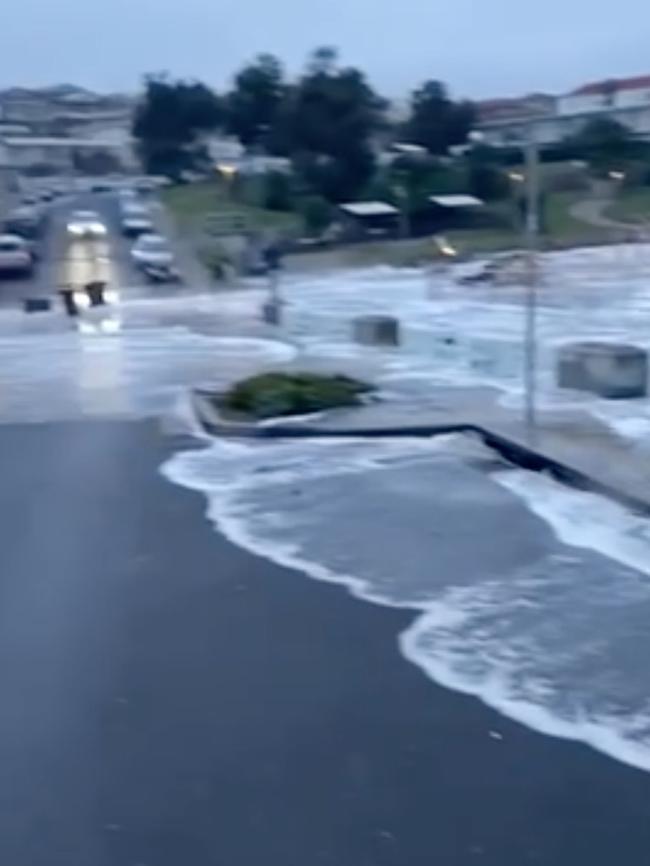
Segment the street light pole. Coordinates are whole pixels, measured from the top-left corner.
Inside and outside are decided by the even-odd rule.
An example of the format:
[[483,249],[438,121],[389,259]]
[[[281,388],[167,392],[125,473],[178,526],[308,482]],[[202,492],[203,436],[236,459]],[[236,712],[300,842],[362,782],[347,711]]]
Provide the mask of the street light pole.
[[537,290],[538,272],[537,253],[539,234],[539,152],[534,125],[531,124],[525,146],[526,178],[526,282],[524,358],[525,414],[526,434],[529,444],[533,444],[536,438],[537,382]]
[[[538,272],[537,252],[539,236],[539,205],[540,193],[539,150],[534,122],[530,122],[523,147],[526,167],[526,204],[525,211],[526,281],[524,344],[524,368],[523,372],[525,401],[525,434],[530,445],[536,441],[537,387],[537,294]],[[469,133],[469,141],[473,144],[479,144],[485,139],[482,131],[476,130]],[[524,180],[523,176],[511,176],[511,179]]]

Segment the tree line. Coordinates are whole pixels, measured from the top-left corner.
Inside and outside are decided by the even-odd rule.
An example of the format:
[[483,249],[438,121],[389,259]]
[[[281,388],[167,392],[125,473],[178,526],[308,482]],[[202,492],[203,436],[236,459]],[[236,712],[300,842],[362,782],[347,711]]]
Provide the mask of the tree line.
[[262,53],[236,73],[230,91],[220,94],[198,81],[176,81],[165,75],[147,76],[144,93],[136,111],[133,130],[141,158],[148,172],[179,178],[184,171],[210,167],[207,151],[202,141],[206,133],[220,131],[237,137],[247,150],[290,158],[294,177],[302,194],[319,196],[330,202],[352,199],[361,193],[375,175],[377,145],[397,137],[423,148],[434,157],[444,156],[452,146],[464,143],[476,117],[472,103],[452,100],[444,83],[429,79],[411,94],[406,121],[396,125],[388,120],[388,102],[375,91],[361,69],[340,64],[336,49],[322,46],[311,54],[299,78],[290,81],[278,57]]
[[[292,168],[291,176],[273,171],[265,176],[258,202],[273,210],[299,210],[307,224],[315,231],[327,224],[332,203],[359,198],[377,199],[398,205],[402,212],[414,214],[426,207],[431,194],[469,192],[485,200],[522,199],[523,186],[511,183],[513,165],[521,172],[522,154],[520,146],[496,149],[473,142],[460,159],[448,159],[451,148],[466,144],[477,117],[473,103],[452,98],[443,82],[429,79],[411,93],[404,120],[396,122],[390,118],[389,103],[376,92],[361,69],[341,64],[336,50],[324,46],[313,51],[299,77],[290,81],[280,60],[271,54],[260,54],[236,73],[231,89],[220,94],[198,81],[174,80],[165,75],[149,76],[135,114],[133,131],[145,170],[179,180],[185,171],[214,171],[204,142],[207,133],[220,132],[235,136],[250,153],[264,153],[289,158]],[[619,177],[623,168],[627,184],[650,183],[650,146],[633,138],[627,129],[608,117],[599,117],[587,122],[582,129],[541,154],[543,160],[558,161],[584,160],[593,174],[606,177],[614,169]],[[424,150],[416,156],[408,152],[380,165],[376,155],[394,141],[418,145]],[[564,184],[583,182],[567,176]]]

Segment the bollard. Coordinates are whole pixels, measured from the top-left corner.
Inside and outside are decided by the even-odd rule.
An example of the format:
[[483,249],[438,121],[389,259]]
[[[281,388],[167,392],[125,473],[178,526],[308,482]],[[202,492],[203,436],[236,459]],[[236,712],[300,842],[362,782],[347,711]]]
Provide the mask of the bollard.
[[279,300],[273,299],[264,303],[262,307],[262,317],[265,323],[270,325],[277,326],[281,325],[282,304]]
[[352,323],[354,340],[358,343],[365,345],[390,346],[398,346],[400,341],[398,320],[393,317],[384,315],[366,315],[355,318]]
[[558,387],[590,392],[608,399],[626,399],[643,397],[647,394],[648,363],[646,351],[638,346],[592,341],[570,344],[562,347],[559,353],[557,373]]
[[93,281],[86,284],[85,289],[88,296],[91,307],[101,306],[105,304],[104,292],[106,287],[106,283],[102,281]]
[[59,290],[66,314],[70,317],[76,317],[79,313],[77,305],[74,297],[75,293],[73,288],[63,288]]
[[49,298],[26,298],[23,302],[23,308],[26,313],[42,312],[49,311],[51,307],[51,303]]

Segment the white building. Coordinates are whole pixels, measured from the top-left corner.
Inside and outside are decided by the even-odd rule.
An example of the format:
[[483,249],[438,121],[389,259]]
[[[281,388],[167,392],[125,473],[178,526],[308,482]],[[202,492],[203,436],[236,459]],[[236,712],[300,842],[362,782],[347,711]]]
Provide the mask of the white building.
[[482,104],[486,106],[510,103],[511,109],[509,113],[481,112],[480,128],[489,144],[498,147],[516,145],[527,139],[534,128],[536,141],[543,145],[553,145],[580,131],[588,121],[596,117],[608,117],[624,125],[639,138],[650,139],[650,75],[626,79],[613,79],[589,83],[567,94],[552,99],[543,110],[530,105],[529,98],[518,100],[500,100]]
[[38,163],[51,165],[65,169],[71,163],[73,147],[86,152],[93,148],[97,151],[109,150],[127,170],[137,168],[131,133],[132,119],[135,104],[133,98],[121,94],[102,95],[71,85],[60,85],[52,87],[33,89],[15,87],[0,91],[0,138],[8,143],[11,161],[21,168],[29,168]]
[[75,163],[75,153],[111,152],[121,163],[128,155],[130,148],[126,149],[123,143],[104,139],[24,136],[7,136],[0,139],[0,144],[6,163],[15,171],[29,170],[39,166],[48,166],[53,172],[66,173],[73,171]]
[[202,137],[201,142],[207,149],[209,156],[215,167],[224,166],[244,175],[255,175],[270,172],[290,173],[291,169],[291,161],[286,158],[260,154],[248,153],[239,140],[231,136],[226,136],[218,134],[207,134]]

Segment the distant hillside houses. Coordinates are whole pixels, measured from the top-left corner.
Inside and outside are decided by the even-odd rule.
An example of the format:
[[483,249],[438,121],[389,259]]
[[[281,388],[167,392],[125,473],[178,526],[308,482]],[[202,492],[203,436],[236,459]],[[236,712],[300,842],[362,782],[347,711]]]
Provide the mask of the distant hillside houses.
[[580,131],[588,120],[598,116],[611,118],[626,126],[633,134],[643,139],[650,139],[650,76],[641,76],[632,78],[610,79],[588,83],[564,95],[533,94],[517,98],[487,100],[477,103],[479,122],[478,126],[483,133],[486,142],[496,147],[504,147],[516,145],[527,139],[533,130],[539,144],[553,145]]
[[132,146],[131,127],[135,98],[122,94],[98,94],[81,87],[64,84],[42,88],[13,87],[0,91],[0,140],[5,160],[18,170],[27,170],[50,165],[57,171],[73,168],[77,154],[101,153],[110,154],[124,169],[135,167],[135,159]]

